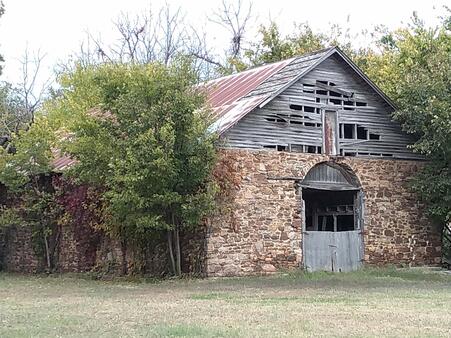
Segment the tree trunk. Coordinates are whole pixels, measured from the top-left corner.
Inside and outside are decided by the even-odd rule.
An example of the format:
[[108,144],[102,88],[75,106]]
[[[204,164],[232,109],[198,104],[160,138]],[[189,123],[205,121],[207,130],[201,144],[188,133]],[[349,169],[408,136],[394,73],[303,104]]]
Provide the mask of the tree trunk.
[[180,277],[182,273],[181,268],[181,253],[180,244],[179,229],[177,225],[174,231],[175,235],[175,241],[176,257],[177,275],[178,276]]
[[168,240],[168,246],[171,263],[172,270],[175,276],[176,275],[177,275],[176,265],[174,256],[173,249],[172,231],[167,230],[169,231],[167,232]]
[[121,270],[122,275],[126,275],[128,273],[127,262],[127,244],[125,240],[122,240],[121,243],[122,262],[122,272]]
[[45,252],[46,256],[46,260],[48,272],[52,271],[51,270],[51,265],[50,252],[48,240],[45,229],[43,231],[44,233],[43,238],[44,236]]

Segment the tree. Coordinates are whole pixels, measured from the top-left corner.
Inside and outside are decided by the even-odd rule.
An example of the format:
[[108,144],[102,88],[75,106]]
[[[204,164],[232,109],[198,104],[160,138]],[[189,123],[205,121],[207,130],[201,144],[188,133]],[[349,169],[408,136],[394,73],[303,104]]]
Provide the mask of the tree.
[[18,134],[20,130],[28,129],[34,121],[35,114],[42,104],[48,94],[53,79],[49,77],[44,81],[39,81],[40,75],[42,74],[41,70],[42,62],[45,56],[38,51],[37,53],[32,53],[26,48],[20,61],[21,67],[21,78],[18,83],[14,85],[10,83],[4,82],[0,85],[0,136],[2,139],[2,146],[11,145],[10,141],[13,135]]
[[53,268],[53,257],[57,243],[57,235],[56,222],[58,210],[53,202],[52,188],[48,181],[51,168],[52,150],[56,140],[54,135],[48,132],[51,128],[46,118],[40,118],[27,130],[21,130],[16,134],[12,134],[11,143],[14,147],[14,151],[0,147],[0,182],[7,186],[9,203],[1,211],[0,226],[8,226],[16,224],[30,227],[36,252],[44,257],[48,272]]
[[400,108],[395,114],[395,118],[399,120],[407,132],[416,136],[417,142],[413,145],[413,149],[427,156],[429,160],[425,168],[416,178],[414,182],[414,188],[427,204],[427,209],[430,216],[443,226],[451,221],[451,56],[451,16],[446,17],[440,27],[429,28],[414,14],[411,28],[398,30],[391,33],[385,38],[390,49],[387,53],[391,54],[392,66],[397,75],[397,81],[396,86],[386,86]]
[[113,22],[113,30],[116,34],[116,41],[107,45],[102,39],[88,32],[87,39],[81,45],[79,51],[75,52],[71,61],[59,65],[60,72],[67,72],[73,70],[76,65],[88,67],[92,65],[104,63],[143,64],[158,62],[168,65],[181,56],[188,56],[192,58],[194,67],[199,75],[204,78],[209,77],[214,65],[201,57],[207,54],[205,34],[189,25],[185,19],[186,13],[179,7],[174,8],[167,4],[154,12],[150,9],[142,11],[140,15],[132,15],[125,12],[120,14],[118,18]]
[[79,161],[70,174],[81,182],[104,188],[105,212],[103,229],[139,252],[156,233],[166,232],[171,263],[175,275],[180,275],[182,255],[180,247],[180,232],[190,229],[200,224],[202,219],[213,206],[215,186],[210,177],[215,161],[214,135],[207,131],[209,121],[203,108],[204,96],[193,88],[195,76],[186,62],[178,62],[168,67],[155,63],[144,65],[106,64],[77,70],[63,78],[61,83],[63,95],[46,104],[47,115],[65,119],[64,128],[71,134],[63,148]]

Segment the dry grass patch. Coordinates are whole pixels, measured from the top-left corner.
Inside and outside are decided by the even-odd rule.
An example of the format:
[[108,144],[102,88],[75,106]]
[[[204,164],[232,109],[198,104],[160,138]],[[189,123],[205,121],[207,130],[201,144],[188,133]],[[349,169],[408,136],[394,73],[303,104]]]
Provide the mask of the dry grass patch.
[[291,273],[270,277],[189,280],[169,280],[156,283],[115,281],[110,282],[89,280],[78,277],[58,276],[24,276],[0,274],[0,337],[140,337],[244,337],[357,336],[361,337],[400,336],[451,336],[451,276],[425,270],[367,269],[362,271],[347,274],[307,273]]

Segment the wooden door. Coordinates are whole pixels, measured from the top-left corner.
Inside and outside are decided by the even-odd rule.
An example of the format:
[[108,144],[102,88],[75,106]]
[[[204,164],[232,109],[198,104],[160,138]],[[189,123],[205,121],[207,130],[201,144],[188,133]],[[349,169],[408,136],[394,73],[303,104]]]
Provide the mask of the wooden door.
[[308,271],[321,271],[344,272],[353,271],[358,269],[362,266],[364,257],[363,228],[363,194],[360,190],[356,195],[354,207],[355,212],[354,219],[354,229],[346,231],[337,231],[336,220],[334,216],[335,224],[332,231],[325,231],[325,227],[313,227],[313,230],[307,231],[305,224],[305,203],[302,199],[303,235],[302,244],[304,268]]

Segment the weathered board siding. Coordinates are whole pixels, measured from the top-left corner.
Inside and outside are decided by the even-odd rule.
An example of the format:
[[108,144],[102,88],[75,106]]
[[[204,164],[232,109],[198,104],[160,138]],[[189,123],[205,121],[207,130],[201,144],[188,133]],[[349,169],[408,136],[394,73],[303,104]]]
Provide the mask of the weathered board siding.
[[[324,153],[323,131],[325,111],[336,111],[338,116],[339,154],[347,156],[374,156],[387,158],[422,159],[420,155],[413,153],[407,146],[413,143],[412,139],[402,131],[399,124],[391,120],[392,108],[347,64],[338,56],[334,54],[300,79],[264,107],[258,108],[243,118],[224,135],[227,147],[256,149],[269,148],[285,151],[317,153]],[[287,71],[300,72],[296,67],[287,66]]]

